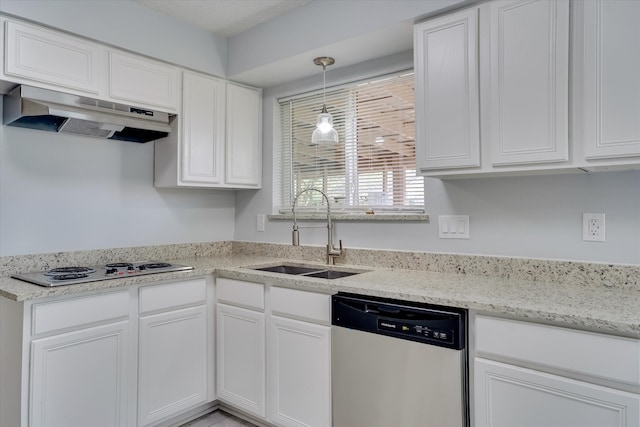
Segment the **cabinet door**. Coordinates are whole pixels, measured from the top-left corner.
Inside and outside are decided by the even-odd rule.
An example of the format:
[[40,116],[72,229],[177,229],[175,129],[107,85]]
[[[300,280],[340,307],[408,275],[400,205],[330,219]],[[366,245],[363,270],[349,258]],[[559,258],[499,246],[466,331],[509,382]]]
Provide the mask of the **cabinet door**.
[[146,106],[157,107],[170,111],[176,111],[178,107],[179,85],[180,72],[177,68],[141,57],[113,51],[109,52],[109,94],[111,98]]
[[414,27],[416,126],[417,135],[416,148],[417,167],[422,170],[448,168],[475,167],[480,165],[479,93],[478,80],[478,8],[467,10],[419,24]]
[[265,418],[265,317],[263,313],[218,303],[217,308],[217,332],[216,336],[217,348],[217,393],[219,399],[260,417]]
[[232,186],[259,188],[261,184],[262,171],[261,134],[261,93],[259,89],[228,83],[227,88],[227,115],[226,138],[226,183]]
[[583,427],[587,426],[608,427],[635,427],[640,425],[640,395],[625,392],[497,362],[475,358],[475,427]]
[[30,422],[30,427],[81,427],[94,426],[98,427],[117,426],[125,427],[131,424],[126,421],[127,405],[133,400],[127,394],[129,375],[127,363],[129,323],[125,321],[34,340],[31,345]]
[[494,165],[523,164],[564,161],[568,160],[568,62],[569,0],[506,0],[491,2],[491,143],[492,161]]
[[330,327],[273,316],[270,319],[270,348],[268,361],[270,410],[270,420],[278,425],[287,426],[331,427],[331,368]]
[[140,318],[139,347],[139,425],[145,425],[166,418],[207,400],[207,380],[210,367],[207,358],[207,342],[208,338],[206,306],[201,306],[173,311]]
[[581,4],[584,9],[584,63],[582,71],[584,80],[583,93],[584,99],[583,104],[584,112],[580,123],[584,131],[585,155],[587,159],[634,156],[640,155],[640,69],[640,2],[623,0],[585,0]]
[[4,73],[11,82],[12,76],[29,80],[54,85],[64,89],[74,89],[95,94],[99,91],[98,71],[101,51],[100,47],[71,36],[53,31],[19,23],[7,21],[6,26]]
[[183,106],[181,119],[183,123],[183,128],[181,146],[181,178],[183,182],[203,185],[220,184],[223,178],[224,157],[225,119],[225,81],[205,76],[184,72],[183,77]]

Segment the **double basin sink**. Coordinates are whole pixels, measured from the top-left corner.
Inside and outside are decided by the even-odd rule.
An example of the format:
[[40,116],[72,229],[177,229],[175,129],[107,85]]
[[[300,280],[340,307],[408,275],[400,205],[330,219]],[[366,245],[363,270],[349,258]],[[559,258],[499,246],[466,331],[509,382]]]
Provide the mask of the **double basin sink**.
[[326,269],[321,267],[301,266],[281,264],[273,266],[254,268],[254,270],[264,271],[284,274],[308,277],[328,279],[336,279],[362,273],[362,271],[358,272],[333,269]]

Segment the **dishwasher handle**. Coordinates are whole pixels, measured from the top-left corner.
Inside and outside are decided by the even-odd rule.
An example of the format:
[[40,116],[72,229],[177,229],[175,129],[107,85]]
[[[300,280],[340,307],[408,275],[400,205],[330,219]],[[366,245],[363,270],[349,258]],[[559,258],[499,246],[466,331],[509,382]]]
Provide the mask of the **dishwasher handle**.
[[372,315],[373,316],[382,316],[399,320],[402,319],[417,321],[439,321],[449,319],[456,316],[456,314],[447,313],[439,310],[411,307],[374,301],[353,299],[342,299],[337,299],[335,303],[344,307],[345,309],[359,313],[362,316]]

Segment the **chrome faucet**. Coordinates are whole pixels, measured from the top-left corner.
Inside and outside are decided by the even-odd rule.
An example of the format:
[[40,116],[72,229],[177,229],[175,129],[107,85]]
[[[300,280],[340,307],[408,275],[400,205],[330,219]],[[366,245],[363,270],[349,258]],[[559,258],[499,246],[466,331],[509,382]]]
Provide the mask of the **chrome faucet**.
[[298,199],[304,192],[315,191],[320,193],[326,201],[327,205],[327,218],[328,240],[326,248],[327,260],[327,264],[331,265],[335,265],[335,258],[342,256],[343,253],[342,240],[339,240],[339,248],[335,248],[333,245],[333,226],[331,218],[330,203],[326,194],[321,190],[314,188],[308,188],[300,191],[295,197],[292,206],[293,221],[292,242],[293,246],[299,246],[299,227],[296,218],[296,206]]

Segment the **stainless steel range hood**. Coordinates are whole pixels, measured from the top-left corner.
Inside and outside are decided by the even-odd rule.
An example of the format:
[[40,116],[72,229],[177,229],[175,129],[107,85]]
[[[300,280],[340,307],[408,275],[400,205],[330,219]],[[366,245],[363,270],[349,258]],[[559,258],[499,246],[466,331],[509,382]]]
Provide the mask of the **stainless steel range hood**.
[[171,129],[169,123],[174,118],[167,113],[143,108],[109,102],[23,85],[17,87],[4,97],[4,125],[48,131],[88,136],[106,139],[129,141],[142,143],[152,141],[167,136]]

